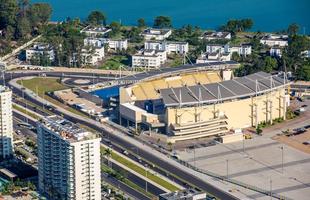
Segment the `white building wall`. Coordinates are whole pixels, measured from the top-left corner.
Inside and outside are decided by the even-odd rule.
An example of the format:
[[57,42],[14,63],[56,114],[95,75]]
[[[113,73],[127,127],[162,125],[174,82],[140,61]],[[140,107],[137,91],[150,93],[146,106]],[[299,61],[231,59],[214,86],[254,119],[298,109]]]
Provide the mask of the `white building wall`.
[[160,32],[165,30],[157,29],[149,29],[149,32],[148,33],[144,32],[142,34],[145,40],[154,40],[152,39],[159,40],[164,40],[168,38],[172,33],[172,31],[171,30],[167,30],[166,33],[162,33]]
[[82,50],[85,51],[81,54],[82,58],[82,61],[83,65],[95,65],[99,62],[102,61],[105,55],[105,52],[104,47],[99,47],[101,48],[95,48],[93,53],[91,53],[87,50],[86,49]]
[[2,158],[6,158],[12,155],[13,149],[13,128],[12,107],[12,91],[8,88],[0,85],[0,157]]
[[101,199],[101,186],[100,163],[100,138],[93,140],[89,140],[72,144],[74,151],[74,159],[75,163],[74,168],[75,176],[75,183],[76,199],[86,199],[97,200]]
[[132,67],[141,67],[158,68],[160,67],[166,62],[167,58],[167,52],[165,51],[158,51],[154,50],[149,52],[142,51],[132,56]]
[[[72,200],[81,200],[85,199],[94,200],[101,200],[101,187],[100,156],[100,138],[85,140],[78,142],[70,142],[65,140],[55,133],[38,123],[38,157],[39,161],[38,165],[39,169],[39,191],[44,194],[50,194],[54,197],[56,192],[62,195],[59,199]],[[49,190],[54,187],[54,194]]]
[[207,45],[206,48],[206,52],[208,53],[212,53],[216,52],[223,53],[225,52],[225,49],[223,45]]
[[172,53],[183,54],[184,54],[188,53],[189,50],[188,43],[175,42],[171,41],[148,41],[144,43],[144,49],[158,50],[162,50],[167,51],[168,54]]
[[271,48],[269,52],[270,56],[275,57],[282,57],[282,52],[280,48]]
[[115,40],[108,38],[85,38],[84,41],[84,46],[90,46],[99,48],[104,46],[106,44],[108,45],[109,49],[118,50],[126,50],[128,47],[128,41],[126,40]]
[[26,52],[26,61],[29,61],[36,55],[40,56],[45,54],[45,55],[49,57],[50,61],[54,61],[55,57],[55,54],[53,50],[46,50],[44,51],[42,50],[28,49],[24,52]]

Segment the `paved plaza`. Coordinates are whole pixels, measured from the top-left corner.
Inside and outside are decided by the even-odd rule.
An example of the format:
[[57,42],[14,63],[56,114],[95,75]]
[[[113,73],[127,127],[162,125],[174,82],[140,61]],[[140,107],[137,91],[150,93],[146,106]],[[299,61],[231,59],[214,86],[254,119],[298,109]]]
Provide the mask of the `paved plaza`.
[[[198,148],[195,149],[195,157],[193,149],[178,152],[181,158],[200,168],[223,176],[227,176],[232,179],[240,181],[269,191],[271,186],[273,192],[293,199],[308,200],[310,195],[310,155],[278,142],[268,137],[258,136],[250,140],[245,140],[243,150],[243,142],[239,142],[228,144],[218,144],[214,146]],[[265,199],[266,196],[258,194],[253,194],[247,197],[257,199]],[[283,172],[282,169],[282,146],[283,148]]]

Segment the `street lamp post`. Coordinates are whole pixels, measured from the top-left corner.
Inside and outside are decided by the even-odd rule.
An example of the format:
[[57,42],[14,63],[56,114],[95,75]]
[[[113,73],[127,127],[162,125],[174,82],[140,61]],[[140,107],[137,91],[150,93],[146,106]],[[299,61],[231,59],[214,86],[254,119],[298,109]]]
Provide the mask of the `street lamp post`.
[[226,163],[226,177],[228,180],[228,168],[229,160],[227,158]]
[[282,160],[282,165],[281,163],[282,171],[282,175],[284,171],[284,148],[283,144],[281,148]]
[[194,146],[194,150],[193,148],[194,154],[194,166],[196,169],[196,153],[195,144]]
[[145,188],[146,192],[148,192],[148,188],[147,175],[147,163],[145,166],[145,173],[146,177],[145,184]]
[[272,200],[272,179],[270,177],[270,199]]
[[245,137],[243,132],[243,153],[245,153]]

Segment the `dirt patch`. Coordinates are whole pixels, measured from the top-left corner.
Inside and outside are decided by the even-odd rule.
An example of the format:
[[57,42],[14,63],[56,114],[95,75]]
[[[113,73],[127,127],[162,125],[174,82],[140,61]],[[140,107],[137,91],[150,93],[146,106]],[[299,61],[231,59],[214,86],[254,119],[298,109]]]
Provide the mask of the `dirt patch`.
[[305,142],[310,141],[310,131],[305,132],[305,133],[294,136],[290,136],[290,137],[282,135],[283,136],[276,136],[271,139],[273,139],[290,146],[303,152],[310,154],[310,145],[306,145],[302,143]]

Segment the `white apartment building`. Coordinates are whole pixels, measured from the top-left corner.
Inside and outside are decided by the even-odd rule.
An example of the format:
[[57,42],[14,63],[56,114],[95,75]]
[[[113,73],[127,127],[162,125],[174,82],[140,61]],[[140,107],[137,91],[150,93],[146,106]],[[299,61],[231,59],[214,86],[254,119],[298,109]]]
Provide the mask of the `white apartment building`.
[[210,40],[208,41],[213,40],[225,40],[223,39],[230,40],[231,38],[231,33],[227,32],[218,32],[212,31],[208,31],[204,33],[203,34],[201,38],[201,39]]
[[13,128],[12,107],[12,91],[7,87],[0,85],[0,159],[4,159],[11,156],[13,152]]
[[116,39],[104,38],[104,41],[102,41],[106,44],[108,44],[109,49],[118,50],[127,50],[128,46],[128,42],[127,39],[121,40],[123,39]]
[[167,55],[166,51],[160,50],[140,50],[138,53],[132,56],[132,67],[144,67],[148,69],[151,68],[158,68],[162,66],[166,61],[167,59]]
[[75,124],[64,119],[58,116],[50,116],[37,121],[38,149],[38,156],[39,192],[51,199],[74,200],[100,200],[101,198],[100,144],[101,138],[95,134],[79,127]]
[[25,50],[26,57],[26,61],[28,61],[28,62],[35,56],[40,56],[44,55],[48,57],[50,61],[54,61],[55,57],[55,54],[53,48],[49,44],[37,43],[30,48]]
[[260,41],[261,44],[266,45],[270,47],[279,46],[279,47],[283,47],[288,46],[288,36],[286,35],[280,35],[268,34],[270,35],[265,35]]
[[233,54],[234,52],[238,53],[238,55],[242,56],[246,56],[251,55],[252,51],[252,46],[247,44],[236,45],[232,45],[226,44],[225,47],[225,52],[227,53],[229,53]]
[[214,53],[216,52],[223,53],[225,52],[225,48],[224,45],[216,44],[208,44],[206,47],[206,53]]
[[94,65],[98,64],[98,62],[102,61],[105,55],[105,52],[104,47],[93,47],[89,49],[82,49],[81,59],[82,63],[82,65]]
[[146,40],[164,40],[169,37],[172,33],[172,30],[170,29],[161,29],[147,28],[149,29],[145,29],[141,34],[144,38]]
[[84,46],[102,47],[106,44],[108,45],[109,49],[116,50],[127,50],[128,46],[128,42],[127,39],[121,40],[123,39],[119,39],[101,38],[88,37],[84,39]]
[[212,53],[204,53],[199,56],[196,60],[197,65],[198,64],[205,63],[209,63],[223,61],[230,61],[231,59],[231,53],[226,53],[214,52]]
[[273,57],[282,57],[282,48],[280,47],[271,47],[269,51],[269,55]]
[[108,28],[104,26],[98,26],[96,27],[89,26],[85,27],[82,31],[81,29],[81,33],[85,33],[86,36],[91,37],[102,37],[112,30],[113,29]]
[[180,54],[184,54],[188,53],[189,49],[189,44],[186,42],[167,41],[155,41],[149,40],[151,41],[146,41],[144,44],[144,49],[157,50],[163,50],[167,52],[168,54],[173,53]]

